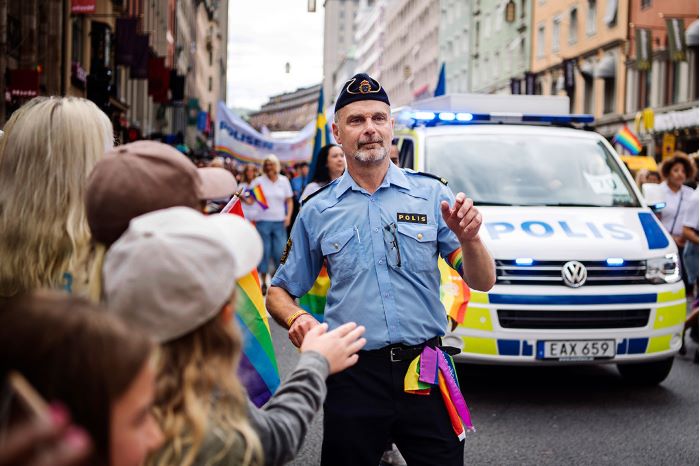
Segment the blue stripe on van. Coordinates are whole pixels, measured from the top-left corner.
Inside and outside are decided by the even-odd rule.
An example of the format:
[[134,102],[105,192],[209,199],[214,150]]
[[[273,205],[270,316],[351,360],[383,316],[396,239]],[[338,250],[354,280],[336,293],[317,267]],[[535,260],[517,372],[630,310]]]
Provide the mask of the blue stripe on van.
[[669,245],[669,241],[657,221],[653,218],[653,214],[648,212],[639,212],[638,215],[641,224],[645,234],[649,249],[661,249],[665,248]]
[[657,293],[614,295],[526,295],[504,294],[498,294],[488,293],[490,304],[538,305],[585,305],[608,304],[628,304],[655,303],[657,299]]

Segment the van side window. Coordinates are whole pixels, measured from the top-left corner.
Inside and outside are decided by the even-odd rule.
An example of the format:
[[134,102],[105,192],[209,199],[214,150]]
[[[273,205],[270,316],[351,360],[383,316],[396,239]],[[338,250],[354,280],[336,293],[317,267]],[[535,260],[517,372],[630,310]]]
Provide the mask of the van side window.
[[400,141],[399,152],[399,166],[402,168],[409,168],[414,169],[414,143],[412,139],[408,138],[404,138]]

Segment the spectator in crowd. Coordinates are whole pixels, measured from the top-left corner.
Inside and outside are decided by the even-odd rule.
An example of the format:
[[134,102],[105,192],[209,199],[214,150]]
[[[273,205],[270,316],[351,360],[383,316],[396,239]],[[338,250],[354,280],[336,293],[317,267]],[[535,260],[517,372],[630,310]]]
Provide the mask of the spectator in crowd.
[[108,252],[105,263],[105,291],[109,309],[134,326],[148,333],[161,344],[155,407],[158,419],[165,433],[165,446],[149,461],[149,465],[193,465],[284,464],[292,459],[301,446],[310,421],[320,407],[325,395],[325,378],[354,364],[357,360],[356,352],[364,345],[364,339],[359,338],[364,329],[352,323],[328,333],[326,325],[307,334],[298,366],[263,409],[257,409],[248,401],[243,387],[235,372],[242,350],[241,335],[234,324],[235,280],[248,273],[258,262],[262,254],[262,244],[253,227],[240,217],[229,215],[205,216],[189,208],[177,207],[146,214],[133,220],[124,234]]
[[291,185],[293,192],[295,200],[299,201],[304,190],[308,182],[309,166],[308,162],[300,162],[295,165],[296,172],[296,176],[291,179]]
[[636,172],[635,177],[635,181],[638,187],[641,189],[642,185],[646,183],[654,183],[659,184],[661,181],[658,171],[652,171],[646,168],[642,168]]
[[308,184],[301,194],[301,200],[314,193],[332,181],[340,177],[344,172],[346,168],[345,156],[341,147],[335,144],[329,144],[321,148],[318,158],[317,165],[312,182]]
[[683,236],[686,241],[683,251],[683,263],[688,285],[692,290],[692,296],[698,298],[698,263],[699,259],[698,248],[698,225],[699,221],[698,192],[696,188],[692,193],[684,211],[682,215]]
[[661,171],[664,181],[661,185],[665,196],[666,207],[661,212],[661,221],[665,228],[670,233],[680,250],[684,247],[685,239],[683,236],[683,220],[681,216],[687,206],[691,201],[693,189],[684,185],[687,179],[693,178],[695,174],[695,169],[689,158],[683,152],[676,152],[672,157],[668,159],[662,164]]
[[649,183],[660,184],[661,182],[661,177],[658,171],[649,171],[646,177],[646,182]]
[[169,207],[184,206],[199,210],[203,209],[208,200],[231,196],[236,189],[236,181],[226,169],[211,167],[196,168],[189,159],[170,146],[152,141],[138,141],[114,148],[96,166],[88,180],[85,207],[88,222],[96,247],[94,264],[90,274],[90,296],[98,302],[102,297],[102,265],[105,252],[124,232],[133,218],[142,214]]
[[79,294],[86,294],[91,256],[90,235],[84,208],[84,192],[87,178],[95,165],[113,145],[113,130],[109,119],[92,101],[74,97],[38,97],[25,104],[8,121],[0,150],[0,198],[3,204],[0,225],[0,296],[10,296],[40,287],[59,288]]
[[79,429],[73,429],[71,436],[76,448],[89,442],[88,435],[92,438],[92,452],[85,464],[101,466],[140,466],[150,452],[162,445],[163,435],[151,413],[155,385],[154,348],[151,340],[137,330],[129,328],[100,308],[81,298],[50,291],[38,291],[10,299],[0,311],[0,380],[4,380],[10,371],[18,371],[46,401],[61,403],[70,414],[59,408],[54,408],[51,413],[66,419],[59,423],[66,424],[68,415]]
[[398,139],[394,138],[391,145],[389,152],[389,156],[390,160],[394,165],[399,166],[399,154]]
[[[280,262],[287,238],[286,228],[291,224],[291,218],[293,211],[293,194],[289,180],[280,174],[280,163],[276,155],[270,154],[264,159],[262,167],[263,174],[254,180],[250,185],[250,190],[260,186],[266,204],[256,216],[256,227],[263,241],[264,251],[258,270],[263,288],[265,293],[267,282],[267,273],[274,273]],[[257,201],[251,196],[245,200],[251,205]]]
[[251,196],[249,191],[251,183],[258,177],[258,171],[255,164],[249,163],[244,168],[241,175],[241,179],[238,185],[242,192],[241,196],[243,201],[241,205],[246,219],[254,223],[257,219],[257,216],[261,209],[260,205],[253,200],[252,204],[245,200]]

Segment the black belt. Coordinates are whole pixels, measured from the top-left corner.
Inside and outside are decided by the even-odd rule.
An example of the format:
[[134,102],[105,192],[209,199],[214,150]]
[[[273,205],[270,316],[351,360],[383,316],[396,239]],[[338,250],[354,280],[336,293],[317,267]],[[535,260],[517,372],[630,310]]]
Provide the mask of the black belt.
[[423,349],[427,346],[434,348],[439,348],[451,355],[459,354],[459,349],[452,347],[443,347],[442,344],[441,337],[434,337],[420,344],[411,346],[401,344],[391,345],[376,350],[362,351],[361,353],[371,354],[379,356],[388,356],[391,362],[399,362],[413,359],[422,353]]

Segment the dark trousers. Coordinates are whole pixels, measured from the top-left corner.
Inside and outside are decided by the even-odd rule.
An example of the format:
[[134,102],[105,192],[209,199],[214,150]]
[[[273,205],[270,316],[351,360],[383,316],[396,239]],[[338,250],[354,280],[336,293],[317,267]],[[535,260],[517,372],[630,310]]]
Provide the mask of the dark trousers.
[[388,441],[394,442],[410,466],[463,465],[464,443],[458,439],[452,427],[439,388],[433,387],[429,396],[408,394],[403,391],[404,377],[411,361],[391,362],[388,350],[361,351],[358,364],[338,374],[330,376],[327,381],[328,393],[324,406],[324,434],[321,464],[325,466],[377,466]]

